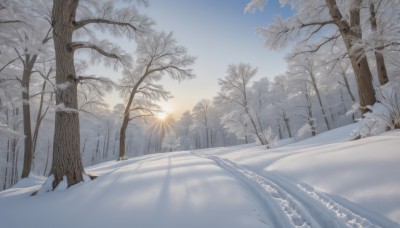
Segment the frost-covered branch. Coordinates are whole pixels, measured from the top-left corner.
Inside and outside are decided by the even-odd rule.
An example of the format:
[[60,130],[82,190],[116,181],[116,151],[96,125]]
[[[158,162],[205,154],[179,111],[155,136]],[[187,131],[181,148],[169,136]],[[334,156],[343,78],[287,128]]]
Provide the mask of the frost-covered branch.
[[[89,31],[90,26],[94,26],[102,31],[107,30],[115,36],[124,36],[130,39],[138,35],[143,35],[150,31],[150,27],[154,24],[153,20],[139,13],[133,5],[128,4],[123,7],[116,8],[115,3],[110,1],[100,6],[98,4],[90,2],[84,2],[88,5],[83,5],[80,9],[79,19],[73,23],[75,27],[75,31],[82,29]],[[145,5],[149,4],[145,1],[139,1]]]
[[266,1],[264,0],[251,0],[246,6],[244,10],[245,13],[250,12],[254,13],[258,8],[261,12],[262,11],[265,5]]
[[86,19],[79,21],[74,24],[75,25],[75,29],[79,29],[89,24],[103,24],[121,26],[127,27],[130,29],[131,29],[136,32],[138,31],[138,28],[130,23],[124,22],[114,21],[102,18],[98,18],[94,19],[95,18],[89,18],[91,19]]
[[69,51],[73,52],[74,51],[80,49],[90,49],[95,51],[101,55],[108,58],[114,59],[120,62],[124,65],[126,66],[130,66],[131,62],[130,64],[131,59],[129,55],[122,53],[124,52],[117,47],[112,45],[106,41],[103,41],[98,44],[96,44],[88,42],[73,42],[68,45]]

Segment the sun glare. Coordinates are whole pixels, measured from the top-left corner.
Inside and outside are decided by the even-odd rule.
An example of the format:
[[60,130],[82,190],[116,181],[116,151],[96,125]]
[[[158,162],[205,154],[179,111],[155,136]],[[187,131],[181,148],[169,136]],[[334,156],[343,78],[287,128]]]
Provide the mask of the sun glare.
[[168,113],[164,112],[161,112],[157,113],[157,118],[160,120],[165,120],[168,115]]

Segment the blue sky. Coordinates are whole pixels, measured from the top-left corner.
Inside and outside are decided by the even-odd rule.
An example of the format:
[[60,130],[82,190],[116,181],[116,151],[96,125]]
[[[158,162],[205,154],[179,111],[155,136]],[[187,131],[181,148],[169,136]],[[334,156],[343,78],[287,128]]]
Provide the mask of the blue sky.
[[[193,67],[196,78],[189,81],[178,82],[166,77],[162,82],[166,89],[171,91],[174,98],[166,103],[162,103],[162,107],[177,117],[186,110],[190,110],[201,99],[214,97],[219,90],[218,79],[225,77],[228,64],[249,63],[258,69],[257,79],[263,77],[268,77],[272,78],[276,75],[285,72],[286,64],[283,59],[286,51],[276,52],[267,50],[263,45],[264,41],[256,32],[256,27],[263,27],[274,21],[274,16],[279,15],[286,17],[291,14],[290,8],[280,8],[278,1],[269,1],[263,12],[249,13],[244,14],[244,8],[250,0],[152,0],[149,8],[138,8],[141,12],[146,14],[157,22],[156,29],[168,32],[172,30],[179,44],[187,47],[189,54],[197,57],[197,61]],[[119,102],[115,93],[106,100],[111,104]],[[121,78],[118,73],[113,72],[113,79]]]

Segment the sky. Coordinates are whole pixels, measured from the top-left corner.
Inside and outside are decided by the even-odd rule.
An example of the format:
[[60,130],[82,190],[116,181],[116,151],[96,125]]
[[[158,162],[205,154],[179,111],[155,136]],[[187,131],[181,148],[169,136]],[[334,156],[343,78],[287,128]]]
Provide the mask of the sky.
[[[286,66],[284,59],[285,51],[278,52],[269,50],[264,47],[264,39],[256,32],[256,28],[265,26],[273,22],[275,16],[289,17],[291,13],[291,9],[287,7],[281,8],[277,0],[268,2],[264,10],[253,13],[244,13],[244,9],[249,0],[151,0],[149,8],[139,7],[139,11],[154,19],[157,23],[155,29],[168,32],[172,31],[179,44],[186,47],[190,55],[198,57],[192,69],[197,78],[191,80],[178,82],[166,77],[161,82],[166,89],[172,92],[173,98],[167,102],[159,103],[163,109],[178,118],[184,111],[192,109],[194,105],[202,99],[212,99],[219,90],[218,79],[225,78],[228,65],[243,62],[258,68],[258,73],[255,80],[264,77],[272,78],[277,75],[285,72]],[[107,72],[108,76],[114,80],[122,78],[120,72],[98,68],[94,71]],[[122,101],[116,92],[106,97],[106,101],[111,106]],[[128,50],[135,46],[122,42]]]

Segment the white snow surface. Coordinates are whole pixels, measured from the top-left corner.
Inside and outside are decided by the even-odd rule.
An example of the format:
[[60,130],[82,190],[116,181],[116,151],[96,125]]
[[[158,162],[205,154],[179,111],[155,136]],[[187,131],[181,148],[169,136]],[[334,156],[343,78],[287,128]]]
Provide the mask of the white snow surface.
[[32,192],[38,190],[45,181],[44,177],[29,176],[10,189],[0,192],[0,228],[15,227],[140,227],[153,228],[157,227],[170,228],[197,227],[331,227],[400,227],[400,131],[394,131],[377,136],[351,141],[356,124],[329,131],[303,141],[268,150],[264,146],[246,145],[231,147],[147,155],[123,161],[113,161],[87,167],[86,173],[100,176],[93,181],[86,181],[66,189],[60,188],[56,191],[30,196]]

